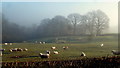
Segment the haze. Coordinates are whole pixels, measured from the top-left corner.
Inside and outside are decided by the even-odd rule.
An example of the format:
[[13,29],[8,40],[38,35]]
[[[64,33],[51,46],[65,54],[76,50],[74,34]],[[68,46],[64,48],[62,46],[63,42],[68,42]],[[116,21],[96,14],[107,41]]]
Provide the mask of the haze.
[[2,7],[2,11],[3,13],[7,18],[10,22],[19,24],[20,25],[29,27],[30,26],[34,24],[35,24],[39,25],[41,20],[47,18],[52,18],[57,15],[61,15],[67,17],[69,14],[74,13],[78,13],[82,15],[86,14],[88,12],[99,9],[106,13],[110,19],[110,27],[109,31],[112,32],[117,32],[118,28],[118,4],[115,2],[3,2]]

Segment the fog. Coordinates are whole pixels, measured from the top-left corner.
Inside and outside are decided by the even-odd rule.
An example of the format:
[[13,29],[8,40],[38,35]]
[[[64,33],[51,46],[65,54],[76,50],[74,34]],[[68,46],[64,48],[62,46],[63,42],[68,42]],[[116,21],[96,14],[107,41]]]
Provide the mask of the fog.
[[[35,39],[45,37],[63,36],[72,35],[81,35],[79,36],[86,35],[98,35],[106,33],[117,33],[118,31],[118,7],[117,9],[118,4],[115,2],[95,2],[97,3],[91,2],[56,2],[58,3],[52,2],[4,2],[2,5],[2,14],[1,12],[2,18],[2,24],[3,30],[2,28],[3,34],[3,41],[6,42],[14,42],[12,41],[19,42],[24,40]],[[99,25],[100,24],[102,25]]]
[[[53,3],[49,2],[4,2],[2,5],[2,9],[3,13],[7,18],[10,22],[16,23],[23,26],[30,26],[34,24],[39,25],[41,20],[47,18],[52,18],[57,15],[61,15],[66,17],[71,13],[78,13],[82,15],[86,14],[87,12],[99,9],[106,13],[110,19],[110,24],[109,24],[111,28],[110,29],[109,31],[112,32],[110,31],[116,32],[117,30],[118,23],[117,20],[118,22],[117,14],[118,16],[118,12],[117,3],[115,2],[96,2],[98,3],[90,2],[82,2],[84,3],[80,2],[76,3],[76,2],[71,3],[63,2],[64,3],[57,2],[59,3],[51,2]],[[115,30],[110,30],[113,29]],[[115,27],[117,28],[114,28]]]

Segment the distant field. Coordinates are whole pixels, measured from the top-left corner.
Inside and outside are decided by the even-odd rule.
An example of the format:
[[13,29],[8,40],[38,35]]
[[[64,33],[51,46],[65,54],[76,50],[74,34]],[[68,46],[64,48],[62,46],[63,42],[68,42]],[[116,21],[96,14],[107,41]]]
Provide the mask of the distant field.
[[[77,37],[61,37],[57,38],[60,39],[57,41],[61,40],[65,41],[65,43],[61,43],[47,42],[53,39],[55,39],[56,38],[51,38],[39,39],[36,41],[40,40],[38,41],[44,41],[49,43],[43,44],[39,44],[31,43],[36,40],[29,41],[29,43],[13,43],[13,45],[6,45],[8,46],[3,45],[2,47],[6,49],[3,53],[2,61],[5,62],[24,61],[22,62],[29,61],[42,61],[51,60],[49,61],[56,60],[66,60],[79,58],[79,59],[81,58],[80,55],[82,51],[85,52],[88,58],[91,57],[98,57],[103,56],[112,55],[111,52],[112,49],[117,50],[118,48],[118,44],[117,37],[115,36],[99,36],[89,41],[84,41],[84,43],[80,41],[86,40],[84,39],[88,37],[79,37],[75,36]],[[50,58],[46,59],[41,59],[38,54],[41,52],[42,53],[46,53],[46,50],[50,50],[51,52]],[[28,51],[20,52],[11,52],[13,53],[9,52],[10,47],[11,48],[28,48]],[[58,49],[56,49],[59,53],[58,55],[54,54],[53,53],[53,49],[52,51],[51,47],[54,46]],[[21,58],[9,58],[13,56],[24,56]],[[65,51],[62,47],[64,46],[68,46],[69,48],[66,50]],[[100,45],[102,42],[104,45],[102,48]],[[56,40],[52,40],[54,41]]]

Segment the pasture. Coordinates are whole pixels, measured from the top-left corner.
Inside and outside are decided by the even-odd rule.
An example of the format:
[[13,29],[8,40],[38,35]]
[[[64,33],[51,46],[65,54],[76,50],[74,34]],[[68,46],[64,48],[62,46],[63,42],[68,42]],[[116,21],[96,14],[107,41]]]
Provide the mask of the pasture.
[[[66,43],[55,43],[51,42],[44,44],[40,44],[31,42],[23,43],[13,43],[13,45],[4,45],[1,47],[7,49],[3,52],[2,61],[3,62],[29,62],[46,61],[54,61],[58,60],[56,61],[63,60],[69,60],[80,59],[84,57],[80,57],[80,55],[82,51],[86,54],[88,58],[95,57],[108,56],[106,55],[113,56],[111,52],[111,50],[117,50],[118,48],[118,44],[117,37],[113,36],[99,36],[95,38],[92,41],[88,42],[80,42],[83,40],[77,39],[80,37],[74,37],[74,40],[70,39],[67,40],[63,39]],[[42,59],[39,57],[39,53],[46,53],[46,50],[50,50],[51,51],[50,58]],[[12,48],[27,48],[28,50],[29,51],[17,52],[10,52],[9,49]],[[53,51],[55,51],[50,48],[53,46],[57,47],[56,48],[55,52],[56,51],[60,52],[58,53],[60,54],[53,54]],[[68,46],[69,48],[65,50],[64,51],[63,46]],[[44,39],[45,42],[48,42],[48,39]],[[100,46],[103,42],[104,46],[102,47]],[[15,56],[20,56],[17,58],[12,58]],[[42,41],[40,40],[42,39],[38,40],[38,41]],[[61,38],[63,38],[62,36]],[[69,38],[68,36],[67,38]],[[78,40],[75,40],[76,39]]]

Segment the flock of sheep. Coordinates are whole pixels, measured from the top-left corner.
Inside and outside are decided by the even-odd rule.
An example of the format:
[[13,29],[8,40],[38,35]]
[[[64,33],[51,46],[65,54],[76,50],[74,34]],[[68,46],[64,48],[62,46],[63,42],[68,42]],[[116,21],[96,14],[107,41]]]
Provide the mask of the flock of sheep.
[[[48,50],[47,49],[46,53],[39,53],[39,56],[42,58],[49,58],[51,53],[52,52]],[[12,48],[8,50],[11,52],[24,51],[28,51],[28,49],[26,48],[21,49],[23,48]],[[55,48],[54,46],[50,48],[54,51],[52,51],[54,54],[60,54],[58,53],[60,52],[56,51],[56,47]],[[115,55],[120,55],[120,51],[112,50],[111,52]],[[6,50],[4,49],[0,49],[0,56],[2,56],[2,52]],[[82,51],[80,56],[84,56],[85,58],[86,54],[83,52]],[[68,46],[63,46],[64,51],[65,50],[69,48]],[[4,45],[12,45],[12,43],[4,43]],[[45,44],[45,42],[39,42],[41,44]],[[105,45],[103,44],[99,45],[102,47]],[[35,41],[35,43],[39,43],[37,42],[39,41]]]
[[38,42],[40,41],[35,41],[35,43],[44,44],[47,42],[40,42],[42,41]]
[[[23,51],[28,51],[28,49],[27,48],[21,49],[23,48],[13,48],[9,49],[10,52],[14,52]],[[7,49],[0,49],[0,56],[2,56],[2,52],[6,50]]]
[[[52,53],[48,50],[47,49],[46,53],[42,54],[44,53],[39,53],[39,56],[42,58],[49,58],[50,57],[50,53]],[[35,43],[44,44],[45,44],[45,42],[41,42],[35,41]],[[64,51],[65,50],[68,49],[68,46],[63,46]],[[85,56],[87,55],[83,52],[82,51],[81,56]],[[57,51],[53,51],[54,54],[59,54],[59,52]],[[55,50],[57,48],[55,47],[51,47],[52,50]]]
[[12,45],[12,43],[4,43],[4,45]]
[[[46,53],[42,54],[44,53],[39,53],[39,56],[42,58],[49,58],[51,53],[51,51],[47,50]],[[56,51],[56,47],[51,47],[51,49],[52,49],[54,54],[60,54],[58,53],[60,52]],[[64,46],[63,48],[64,50],[68,49],[68,46]]]
[[11,52],[22,51],[28,51],[28,49],[27,48],[21,49],[23,48],[12,48],[8,50]]

